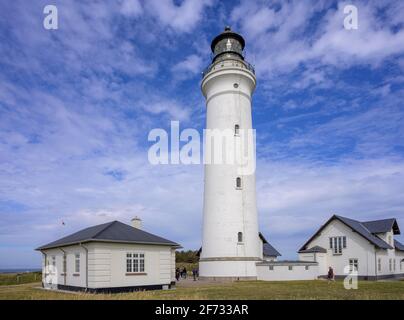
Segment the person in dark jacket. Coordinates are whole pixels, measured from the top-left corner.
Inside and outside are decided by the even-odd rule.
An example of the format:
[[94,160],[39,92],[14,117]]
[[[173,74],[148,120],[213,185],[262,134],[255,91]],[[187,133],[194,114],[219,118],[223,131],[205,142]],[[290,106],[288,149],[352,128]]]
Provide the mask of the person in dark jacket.
[[177,281],[179,281],[180,277],[180,269],[178,268],[176,268],[175,275]]
[[196,281],[197,275],[198,275],[198,271],[196,267],[194,268],[193,268],[192,272],[194,281]]
[[187,276],[187,271],[186,267],[183,267],[182,274],[182,276],[185,280]]
[[327,276],[328,281],[334,281],[334,272],[332,267],[330,265]]

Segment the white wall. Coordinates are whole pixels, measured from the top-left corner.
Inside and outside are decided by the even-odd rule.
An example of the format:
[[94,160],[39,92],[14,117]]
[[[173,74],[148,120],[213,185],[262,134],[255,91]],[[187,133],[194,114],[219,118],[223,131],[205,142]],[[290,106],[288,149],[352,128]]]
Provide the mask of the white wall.
[[318,269],[319,275],[323,275],[327,274],[328,270],[328,263],[327,254],[325,253],[321,253],[317,252],[315,253],[299,253],[299,260],[302,261],[314,261],[318,263]]
[[[254,268],[247,267],[252,264],[241,261],[217,261],[213,263],[203,259],[221,258],[225,257],[232,258],[255,258],[258,262],[262,256],[258,234],[258,224],[256,202],[255,173],[242,175],[238,170],[241,166],[234,164],[205,164],[205,171],[203,230],[203,240],[200,265],[200,276],[218,276],[222,273],[230,276],[230,270],[235,273],[231,276],[238,277],[255,277],[256,273]],[[240,127],[240,131],[252,128],[251,101],[251,96],[255,88],[255,77],[252,73],[241,67],[242,63],[237,61],[237,67],[234,60],[218,63],[216,70],[211,71],[203,80],[202,85],[203,93],[207,100],[207,117],[206,129],[229,129],[232,142],[242,138],[234,135],[234,128],[237,123]],[[242,177],[242,189],[236,189],[236,177]],[[239,244],[237,238],[238,232],[243,232],[243,242]],[[238,87],[233,87],[236,82]]]
[[[81,287],[85,287],[86,283],[86,253],[84,248],[77,245],[63,248],[63,252],[61,249],[51,249],[43,251],[47,254],[48,263],[51,264],[53,255],[56,259],[56,271],[54,275],[48,278],[56,280],[56,284],[75,286]],[[80,254],[80,272],[75,272],[75,253]],[[64,251],[66,254],[66,274],[63,273],[63,259]],[[44,268],[44,255],[43,257],[43,266]],[[43,277],[45,272],[43,268]]]
[[[400,267],[400,262],[404,257],[404,252],[398,251],[394,250],[396,249],[392,249],[384,250],[378,249],[377,252],[377,260],[381,258],[381,270],[377,269],[377,275],[380,276],[384,276],[394,274],[404,274],[404,263],[401,264],[401,270]],[[392,263],[392,268],[390,271],[390,259]],[[394,265],[395,263],[395,267],[394,269]]]
[[[89,287],[93,288],[112,287],[139,286],[150,285],[170,284],[172,280],[172,248],[167,246],[128,244],[98,243],[93,243],[88,246],[90,249],[90,255],[92,262],[89,261]],[[126,253],[139,252],[145,254],[145,275],[130,275],[126,273]]]
[[[174,280],[175,274],[175,250],[168,246],[148,245],[108,243],[98,243],[92,242],[84,245],[88,250],[88,288],[95,288],[158,285],[169,284]],[[51,256],[56,256],[57,274],[57,280],[58,284],[81,287],[86,287],[86,253],[83,247],[77,246],[71,246],[62,248],[67,254],[67,264],[66,283],[62,274],[63,252],[59,249],[55,249],[45,250],[51,263]],[[139,275],[130,275],[126,273],[126,253],[139,252],[145,254],[145,274]],[[76,252],[80,254],[80,273],[76,274],[74,270],[75,265],[74,256]]]
[[[309,265],[307,271],[304,265],[298,265],[290,264],[284,263],[286,264],[272,264],[273,270],[270,270],[270,265],[268,264],[257,265],[257,280],[272,281],[300,280],[313,280],[317,279],[318,275],[318,265]],[[289,270],[289,265],[292,266],[292,270]]]
[[203,264],[203,277],[213,277],[235,278],[239,277],[242,278],[246,277],[256,279],[257,274],[256,267],[256,263],[259,261],[206,261],[202,264],[199,262],[200,271]]
[[[322,230],[320,235],[319,235],[308,244],[307,248],[310,248],[314,246],[319,246],[325,248],[327,251],[327,256],[326,263],[329,265],[325,268],[327,271],[329,266],[333,267],[335,275],[344,275],[344,267],[349,265],[349,259],[354,258],[358,259],[359,268],[358,272],[359,276],[375,276],[375,250],[373,245],[344,224],[337,220],[331,222]],[[338,255],[333,254],[332,249],[329,248],[329,237],[336,237],[338,236],[346,236],[347,240],[347,248],[342,249],[342,254]],[[325,271],[322,267],[321,273]]]

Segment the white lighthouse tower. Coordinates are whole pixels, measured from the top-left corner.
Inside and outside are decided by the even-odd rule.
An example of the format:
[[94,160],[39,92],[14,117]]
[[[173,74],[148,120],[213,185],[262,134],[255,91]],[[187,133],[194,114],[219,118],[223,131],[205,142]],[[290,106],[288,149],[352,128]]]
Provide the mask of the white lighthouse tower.
[[[262,259],[262,242],[259,237],[256,203],[255,176],[255,171],[247,174],[240,174],[240,161],[234,163],[214,164],[205,164],[204,208],[203,213],[203,233],[202,250],[200,254],[200,276],[204,278],[255,279],[257,275],[256,270],[256,263]],[[256,79],[253,67],[245,61],[243,52],[245,44],[244,38],[227,27],[224,31],[212,40],[211,47],[213,54],[212,62],[203,74],[201,88],[206,99],[207,115],[206,130],[231,130],[234,141],[242,138],[240,133],[252,128],[251,100],[256,84]],[[205,153],[208,145],[205,140]],[[255,147],[253,157],[255,161]]]

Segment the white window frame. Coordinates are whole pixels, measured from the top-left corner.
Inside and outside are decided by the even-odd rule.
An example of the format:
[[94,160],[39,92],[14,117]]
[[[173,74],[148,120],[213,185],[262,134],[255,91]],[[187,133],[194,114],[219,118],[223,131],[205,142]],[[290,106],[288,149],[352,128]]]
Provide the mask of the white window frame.
[[143,252],[127,252],[125,256],[126,266],[126,273],[129,274],[144,274],[146,269],[145,267],[146,265],[145,261],[146,259],[146,254]]
[[75,273],[80,273],[80,253],[75,253]]
[[342,254],[342,249],[344,249],[347,247],[347,243],[346,236],[338,236],[336,237],[330,237],[329,240],[329,245],[331,250],[334,255],[338,255]]
[[354,271],[353,266],[354,267],[356,267],[356,270],[355,271],[358,272],[359,270],[359,262],[358,258],[350,258],[349,261],[349,271],[352,272]]

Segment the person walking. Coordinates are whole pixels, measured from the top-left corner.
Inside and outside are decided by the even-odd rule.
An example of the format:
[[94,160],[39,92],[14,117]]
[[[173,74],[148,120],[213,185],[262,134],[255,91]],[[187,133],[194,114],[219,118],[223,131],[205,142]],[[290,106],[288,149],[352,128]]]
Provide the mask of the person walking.
[[177,281],[181,280],[180,279],[180,269],[178,268],[176,268],[175,275]]
[[187,270],[185,266],[183,269],[183,278],[186,279],[187,275]]
[[196,281],[197,275],[197,269],[195,266],[192,270],[193,278],[194,281]]
[[330,265],[327,276],[328,281],[332,281],[336,280],[334,278],[334,276],[335,278],[333,269]]

